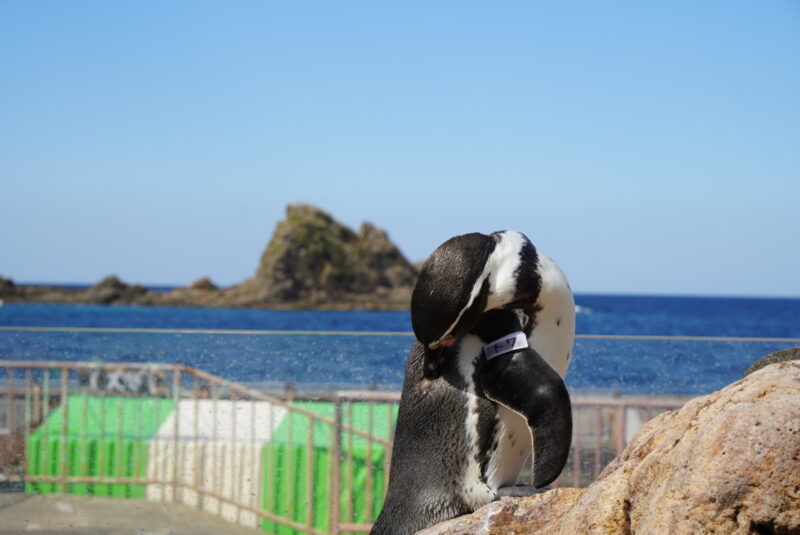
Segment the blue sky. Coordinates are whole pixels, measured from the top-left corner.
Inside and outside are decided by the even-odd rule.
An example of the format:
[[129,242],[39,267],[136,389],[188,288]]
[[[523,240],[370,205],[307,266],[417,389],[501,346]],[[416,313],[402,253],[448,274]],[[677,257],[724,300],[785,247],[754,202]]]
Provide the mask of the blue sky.
[[0,4],[0,273],[19,281],[92,282],[112,273],[131,283],[187,284],[205,275],[226,286],[253,275],[258,259],[288,202],[317,204],[351,227],[367,220],[386,230],[411,261],[421,260],[449,236],[473,231],[520,230],[563,267],[577,292],[800,296],[800,4],[794,1],[544,2],[35,2],[6,0]]

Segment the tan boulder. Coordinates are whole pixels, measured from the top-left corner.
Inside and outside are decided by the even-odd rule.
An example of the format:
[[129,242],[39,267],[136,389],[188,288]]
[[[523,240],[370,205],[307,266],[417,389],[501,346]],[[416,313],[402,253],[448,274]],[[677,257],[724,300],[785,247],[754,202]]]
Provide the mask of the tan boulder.
[[492,503],[473,513],[429,528],[419,533],[424,535],[467,534],[657,534],[800,534],[800,362],[793,361],[770,365],[711,395],[695,398],[678,410],[660,415],[645,426],[619,457],[606,468],[595,483],[585,489],[557,489],[529,498],[508,498]]

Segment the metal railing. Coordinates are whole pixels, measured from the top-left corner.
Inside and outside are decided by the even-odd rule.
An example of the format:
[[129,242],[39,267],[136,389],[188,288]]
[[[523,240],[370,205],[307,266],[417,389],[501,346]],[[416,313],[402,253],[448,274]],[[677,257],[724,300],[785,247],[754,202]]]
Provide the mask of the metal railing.
[[[340,391],[310,399],[288,387],[281,397],[244,386],[188,366],[80,362],[0,361],[0,473],[5,481],[24,485],[28,493],[68,493],[135,498],[182,503],[222,516],[230,521],[276,533],[367,533],[379,511],[388,484],[394,425],[400,396],[398,392]],[[571,454],[564,472],[555,485],[583,486],[592,481],[609,461],[618,455],[637,427],[656,413],[680,406],[682,398],[573,396],[575,430]]]

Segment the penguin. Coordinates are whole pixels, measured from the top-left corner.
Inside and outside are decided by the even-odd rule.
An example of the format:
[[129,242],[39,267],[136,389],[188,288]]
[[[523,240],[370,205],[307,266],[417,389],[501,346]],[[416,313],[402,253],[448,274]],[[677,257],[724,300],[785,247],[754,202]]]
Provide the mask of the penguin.
[[[408,357],[395,434],[387,496],[370,533],[377,535],[406,535],[474,510],[502,496],[531,494],[552,482],[562,470],[570,450],[572,428],[570,398],[563,381],[570,359],[575,327],[574,300],[566,278],[557,265],[534,247],[523,233],[502,230],[488,235],[471,232],[445,241],[425,261],[412,294],[411,313],[415,338]],[[529,454],[533,453],[532,485],[515,485],[520,472]]]

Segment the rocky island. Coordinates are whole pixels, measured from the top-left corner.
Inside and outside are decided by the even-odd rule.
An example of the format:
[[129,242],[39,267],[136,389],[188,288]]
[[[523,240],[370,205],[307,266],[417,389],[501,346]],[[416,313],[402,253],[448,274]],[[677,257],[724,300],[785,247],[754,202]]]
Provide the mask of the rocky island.
[[357,232],[337,221],[329,214],[314,206],[303,204],[292,204],[287,207],[285,219],[278,224],[263,254],[255,274],[241,283],[227,288],[219,288],[207,278],[200,279],[189,286],[165,292],[155,292],[139,285],[125,283],[115,276],[109,276],[88,289],[74,289],[33,285],[17,285],[10,279],[0,277],[0,299],[7,302],[175,306],[250,307],[284,309],[407,309],[418,271],[389,239],[386,232],[365,221]]

